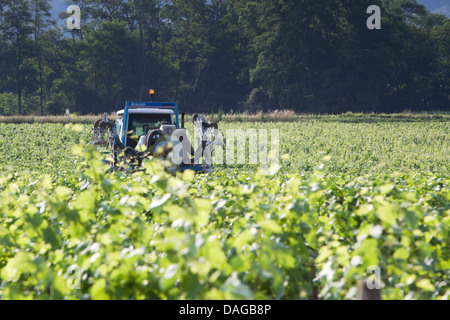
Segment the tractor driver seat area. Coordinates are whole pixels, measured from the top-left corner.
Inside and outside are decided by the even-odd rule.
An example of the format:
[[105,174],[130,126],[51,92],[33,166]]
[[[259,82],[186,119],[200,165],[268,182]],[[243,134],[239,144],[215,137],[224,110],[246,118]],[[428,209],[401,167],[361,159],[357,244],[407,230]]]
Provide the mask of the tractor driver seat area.
[[151,114],[130,114],[129,122],[130,126],[129,131],[132,132],[128,134],[127,139],[126,147],[136,148],[139,142],[140,137],[145,136],[151,131],[159,129],[162,124],[171,124],[171,115]]

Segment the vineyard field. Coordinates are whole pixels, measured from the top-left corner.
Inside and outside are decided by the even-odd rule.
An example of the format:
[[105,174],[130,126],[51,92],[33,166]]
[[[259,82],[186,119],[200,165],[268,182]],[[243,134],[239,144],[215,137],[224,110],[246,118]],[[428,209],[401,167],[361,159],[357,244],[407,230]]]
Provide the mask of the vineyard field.
[[84,124],[0,124],[0,299],[161,299],[165,300],[244,299],[300,299],[347,300],[357,299],[359,282],[373,276],[376,268],[383,299],[450,299],[450,121],[375,121],[371,123],[345,122],[336,117],[333,121],[251,122],[226,122],[219,125],[223,133],[230,129],[280,129],[280,160],[271,175],[265,175],[257,165],[219,165],[211,175],[187,173],[172,176],[165,173],[159,160],[152,159],[144,163],[144,171],[131,174],[121,172],[107,173],[100,153],[88,144],[92,127]]

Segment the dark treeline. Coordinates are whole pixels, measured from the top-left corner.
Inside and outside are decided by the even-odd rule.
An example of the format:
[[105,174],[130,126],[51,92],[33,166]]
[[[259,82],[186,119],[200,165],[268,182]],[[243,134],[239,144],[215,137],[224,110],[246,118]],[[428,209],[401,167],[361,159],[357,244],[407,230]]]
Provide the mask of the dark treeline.
[[[405,110],[450,110],[450,20],[444,16],[432,14],[414,0],[209,0],[129,0],[94,0],[68,1],[81,7],[81,30],[70,31],[65,24],[69,14],[62,13],[57,21],[51,20],[49,0],[0,0],[0,115],[25,114],[62,114],[66,108],[81,114],[107,112],[122,108],[126,100],[147,100],[150,87],[156,90],[156,101],[178,101],[186,112],[251,111],[282,109],[316,113],[365,112],[397,112]],[[369,30],[365,24],[370,15],[365,12],[370,5],[379,5],[382,11],[382,30]]]

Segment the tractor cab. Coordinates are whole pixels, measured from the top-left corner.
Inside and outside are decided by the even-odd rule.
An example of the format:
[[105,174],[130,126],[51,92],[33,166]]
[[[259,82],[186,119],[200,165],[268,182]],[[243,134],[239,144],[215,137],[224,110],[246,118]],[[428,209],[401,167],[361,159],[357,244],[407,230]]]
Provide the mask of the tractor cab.
[[[141,143],[141,145],[146,136],[153,131],[161,131],[170,136],[175,130],[180,128],[178,109],[177,103],[134,102],[127,102],[124,110],[117,111],[118,118],[115,123],[121,143],[126,147],[136,148]],[[136,142],[136,137],[138,138]]]
[[144,107],[140,108],[128,108],[128,122],[127,129],[125,129],[124,122],[125,110],[120,110],[117,114],[119,118],[116,121],[117,132],[122,132],[122,130],[127,130],[126,140],[122,141],[126,147],[136,148],[141,140],[145,139],[148,133],[155,130],[160,130],[169,135],[170,135],[177,129],[176,124],[175,114],[174,110],[155,108],[149,108]]

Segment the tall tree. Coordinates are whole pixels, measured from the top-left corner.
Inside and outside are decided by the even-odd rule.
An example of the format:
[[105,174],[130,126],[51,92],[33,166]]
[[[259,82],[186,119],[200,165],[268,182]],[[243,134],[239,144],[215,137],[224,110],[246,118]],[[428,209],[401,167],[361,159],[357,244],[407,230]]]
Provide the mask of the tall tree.
[[206,0],[194,0],[190,1],[178,0],[174,0],[169,4],[165,5],[162,13],[163,17],[167,22],[161,36],[158,46],[158,53],[160,61],[170,66],[169,77],[172,77],[175,85],[173,96],[175,100],[183,99],[187,105],[193,106],[201,82],[211,53],[213,49],[208,38],[208,32],[210,16],[210,9]]
[[248,44],[246,35],[242,32],[239,26],[239,13],[231,0],[213,0],[209,5],[209,9],[210,15],[208,20],[207,35],[208,42],[210,46],[210,52],[207,57],[207,61],[194,96],[195,100],[190,103],[205,106],[205,111],[209,112],[236,108],[238,104],[242,105],[250,89],[248,76],[242,77],[243,71],[247,66],[251,55],[248,53]]
[[341,110],[354,111],[358,112],[375,110],[382,105],[382,99],[387,81],[386,43],[385,39],[390,35],[391,31],[383,24],[382,30],[369,30],[366,26],[366,21],[369,16],[365,14],[367,9],[371,5],[381,6],[381,2],[374,0],[362,0],[357,3],[351,2],[346,2],[340,6],[339,11],[338,37],[335,47],[337,51],[336,59],[333,64],[328,66],[321,75],[320,82],[320,104],[326,106],[329,111],[339,112]]
[[437,70],[435,84],[435,91],[437,98],[434,102],[442,108],[450,109],[450,19],[446,19],[446,22],[441,25],[433,27],[432,32],[432,36],[435,42],[439,52],[439,55],[437,63]]
[[416,0],[403,0],[401,1],[384,1],[385,18],[384,23],[385,27],[389,32],[389,36],[384,44],[387,51],[387,68],[388,72],[387,79],[388,92],[386,96],[386,105],[389,109],[384,111],[399,111],[407,109],[413,110],[426,109],[426,102],[429,98],[430,94],[430,89],[429,84],[433,81],[434,67],[434,63],[437,58],[437,53],[430,37],[429,13],[424,6],[418,4]]
[[130,2],[129,8],[130,10],[129,20],[133,21],[132,25],[136,26],[139,34],[139,47],[140,57],[139,61],[141,65],[140,70],[139,100],[142,100],[144,93],[148,87],[145,85],[149,67],[149,59],[153,55],[152,51],[157,38],[161,22],[160,13],[163,1],[151,0],[134,0]]
[[27,85],[27,81],[32,78],[28,75],[33,72],[32,68],[27,60],[33,55],[33,44],[30,36],[33,32],[30,5],[29,1],[23,0],[6,0],[6,8],[2,14],[3,18],[1,29],[7,41],[9,42],[14,53],[14,69],[13,80],[15,84],[18,101],[18,111],[19,115],[22,114],[22,96],[24,89]]
[[43,69],[43,44],[41,40],[41,36],[45,29],[45,28],[49,26],[50,18],[51,17],[49,0],[32,0],[31,7],[31,20],[33,29],[37,63],[38,69],[38,74],[40,110],[40,114],[44,116],[44,92]]
[[321,94],[318,89],[318,82],[323,71],[334,64],[336,54],[335,39],[339,5],[338,1],[321,2],[308,0],[293,1],[273,0],[252,1],[256,12],[256,28],[252,42],[252,47],[257,57],[256,63],[250,70],[250,82],[267,97],[264,101],[260,101],[266,108],[279,106],[299,110],[313,107],[317,102],[317,96]]

